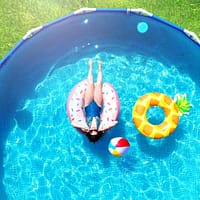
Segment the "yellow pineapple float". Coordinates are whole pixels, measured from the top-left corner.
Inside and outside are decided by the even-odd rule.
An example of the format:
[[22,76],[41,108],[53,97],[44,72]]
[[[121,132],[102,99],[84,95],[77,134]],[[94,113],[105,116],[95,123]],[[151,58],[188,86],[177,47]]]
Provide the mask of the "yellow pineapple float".
[[[184,114],[188,114],[192,106],[189,102],[186,97],[186,95],[182,95],[178,94],[176,95],[174,100],[173,100],[168,96],[164,94],[156,92],[152,92],[154,93],[150,93],[146,94],[138,99],[133,108],[132,117],[134,123],[137,129],[144,135],[148,137],[156,139],[160,139],[169,136],[175,130],[177,126],[179,121],[179,117]],[[147,111],[151,106],[157,106],[161,107],[164,111],[165,115],[163,122],[157,125],[151,124],[147,119],[146,115]]]

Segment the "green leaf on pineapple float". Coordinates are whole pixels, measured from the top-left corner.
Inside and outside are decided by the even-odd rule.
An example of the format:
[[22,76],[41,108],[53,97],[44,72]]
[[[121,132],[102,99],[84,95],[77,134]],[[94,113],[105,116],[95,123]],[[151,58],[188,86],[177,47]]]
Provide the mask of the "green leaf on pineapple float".
[[187,98],[186,94],[176,94],[174,100],[179,110],[180,114],[180,115],[189,114],[190,110],[193,105],[191,104],[190,103],[188,99]]

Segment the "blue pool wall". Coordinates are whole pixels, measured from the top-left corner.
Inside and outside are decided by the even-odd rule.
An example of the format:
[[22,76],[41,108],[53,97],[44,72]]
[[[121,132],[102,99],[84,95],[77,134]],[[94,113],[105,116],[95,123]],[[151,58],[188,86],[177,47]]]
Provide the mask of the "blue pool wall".
[[[135,18],[138,16],[139,17],[139,21],[142,21],[142,16],[144,19],[144,21],[148,23],[148,18],[151,18],[151,22],[155,22],[157,27],[157,23],[161,23],[164,27],[163,28],[159,30],[152,26],[154,25],[152,23],[150,29],[151,32],[148,32],[148,36],[149,34],[153,40],[149,41],[154,43],[152,44],[145,40],[146,46],[150,46],[154,47],[155,46],[153,45],[158,43],[158,41],[168,40],[171,38],[166,38],[165,34],[169,32],[170,28],[172,31],[176,30],[181,33],[185,36],[187,37],[199,47],[200,47],[200,41],[196,35],[198,41],[196,41],[192,39],[194,37],[185,34],[185,29],[182,28],[172,23],[157,16],[152,14],[151,16],[146,16],[140,11],[136,12],[131,10],[138,10],[136,9],[93,9],[91,10],[87,8],[86,8],[79,12],[75,12],[51,22],[40,27],[42,29],[35,33],[30,33],[31,36],[27,38],[24,38],[18,42],[14,48],[1,60],[0,61],[0,68],[4,66],[6,62],[16,51],[19,48],[27,41],[25,40],[31,39],[38,33],[47,29],[51,26],[55,26],[56,24],[60,24],[65,21],[68,20],[73,17],[73,19],[79,15],[83,17],[87,18],[87,15],[98,15],[98,13],[111,13],[113,12],[115,16],[117,12],[118,13],[123,13],[128,16],[132,15],[136,15]],[[135,36],[132,28],[137,24],[134,23],[130,23],[130,33],[132,36],[127,38],[123,37],[122,43],[124,40],[129,41],[133,40],[133,36]],[[178,42],[182,42],[181,40],[177,40],[174,44],[178,47],[174,48],[172,53],[177,50],[177,51],[182,50],[179,48],[181,44],[175,43]],[[134,43],[138,43],[141,45],[140,43],[143,42],[137,37],[136,36]],[[107,31],[112,38],[113,34],[116,38],[116,33],[112,34],[112,30],[109,30],[110,32]],[[96,30],[95,38],[99,33],[101,37],[102,36],[103,36],[102,32],[97,32]],[[176,36],[172,34],[172,39],[171,43],[173,43],[173,39],[177,37]],[[121,27],[120,26],[115,29],[119,31]],[[170,49],[171,45],[169,45],[169,47],[168,51],[172,51]],[[125,24],[129,23],[128,19],[125,23]],[[102,25],[106,25],[104,20]],[[75,33],[73,29],[72,31],[72,35]],[[168,29],[166,33],[164,28]],[[114,23],[118,26],[120,24]],[[75,39],[81,39],[79,38],[72,38]],[[144,35],[142,35],[142,38],[144,38]],[[65,38],[65,40],[66,35],[62,38]],[[67,35],[68,38],[70,36],[68,35]],[[100,30],[103,31],[104,29]],[[112,27],[114,26],[109,26]],[[190,40],[189,43],[191,42]],[[48,47],[43,47],[46,48]]]
[[[2,199],[7,199],[2,182],[3,178],[3,158],[4,146],[9,132],[15,124],[15,118],[19,104],[23,104],[23,101],[28,98],[35,98],[34,94],[34,90],[37,84],[54,69],[67,64],[73,63],[86,56],[93,55],[103,51],[119,54],[126,55],[130,52],[140,53],[160,60],[170,65],[171,64],[178,66],[180,70],[186,71],[198,83],[200,74],[199,66],[200,60],[200,44],[184,33],[184,29],[162,19],[154,15],[150,16],[144,16],[141,12],[137,13],[133,12],[129,9],[98,9],[91,12],[86,11],[73,13],[45,25],[41,27],[40,31],[34,34],[29,38],[21,40],[0,62],[0,131],[1,135],[0,146],[0,191]],[[136,27],[139,22],[146,22],[149,26],[147,33],[139,33]],[[65,59],[62,59],[63,55]]]

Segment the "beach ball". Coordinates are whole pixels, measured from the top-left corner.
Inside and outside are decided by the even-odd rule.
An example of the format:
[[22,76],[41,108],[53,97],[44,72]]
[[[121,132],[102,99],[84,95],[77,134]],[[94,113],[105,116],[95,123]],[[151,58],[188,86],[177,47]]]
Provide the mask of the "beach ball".
[[126,139],[122,137],[118,137],[111,139],[108,146],[108,149],[111,154],[115,156],[122,156],[128,152],[130,145],[127,139]]

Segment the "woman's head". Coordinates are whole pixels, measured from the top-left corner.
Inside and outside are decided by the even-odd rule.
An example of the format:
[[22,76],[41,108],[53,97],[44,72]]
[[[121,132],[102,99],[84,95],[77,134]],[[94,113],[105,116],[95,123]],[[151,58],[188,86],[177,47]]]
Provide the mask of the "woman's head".
[[103,132],[95,130],[92,130],[88,132],[87,135],[88,138],[90,142],[94,142],[94,143],[100,139],[102,137],[103,133]]

